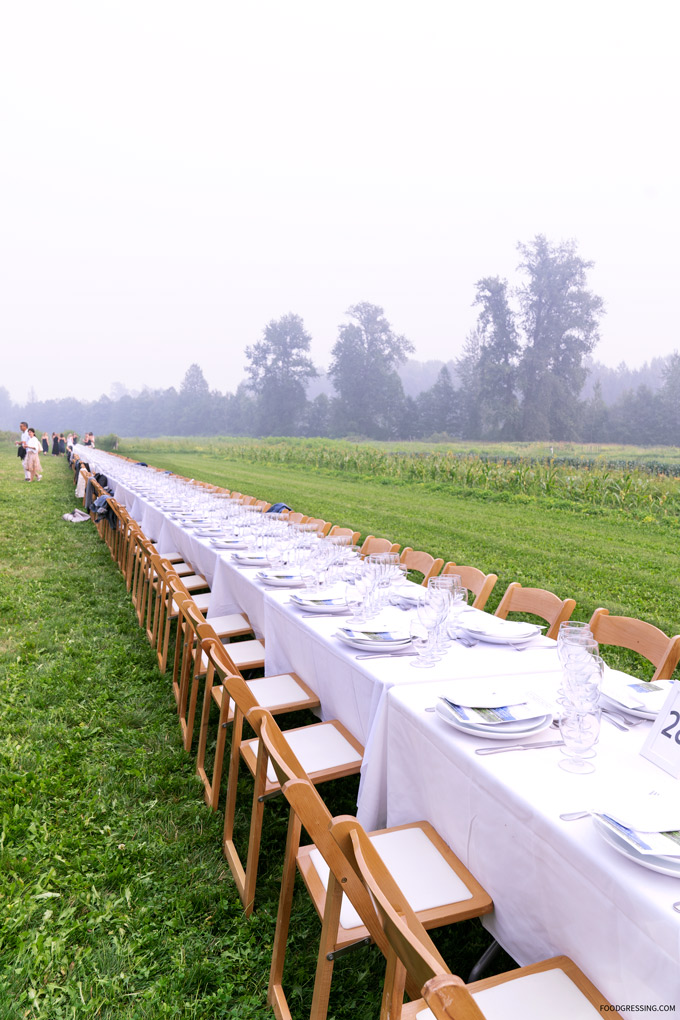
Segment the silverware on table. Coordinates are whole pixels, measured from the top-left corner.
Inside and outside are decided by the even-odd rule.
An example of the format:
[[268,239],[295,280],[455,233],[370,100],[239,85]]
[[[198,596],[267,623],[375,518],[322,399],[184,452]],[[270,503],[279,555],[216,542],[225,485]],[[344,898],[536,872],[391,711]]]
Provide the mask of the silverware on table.
[[628,732],[629,728],[625,723],[622,716],[620,716],[616,713],[612,713],[602,708],[601,713],[603,718],[620,731]]
[[403,652],[383,653],[362,653],[355,655],[355,659],[361,660],[366,659],[377,659],[384,658],[393,659],[403,657],[412,657],[417,656],[418,652],[404,651]]
[[564,740],[553,740],[551,741],[545,741],[537,743],[513,744],[500,747],[486,747],[474,749],[477,755],[488,755],[519,750],[529,750],[564,745]]
[[340,616],[347,616],[351,615],[351,610],[343,611],[345,610],[331,613],[321,613],[303,612],[301,617],[306,618],[316,619],[323,618],[332,618]]

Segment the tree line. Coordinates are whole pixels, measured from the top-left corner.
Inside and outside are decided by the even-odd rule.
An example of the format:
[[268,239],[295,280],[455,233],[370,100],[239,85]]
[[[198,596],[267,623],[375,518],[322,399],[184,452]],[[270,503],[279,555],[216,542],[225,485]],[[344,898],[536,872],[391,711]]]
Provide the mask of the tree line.
[[299,315],[291,313],[267,324],[260,340],[246,348],[247,378],[232,394],[211,390],[198,364],[189,366],[180,387],[85,402],[70,398],[15,407],[0,387],[0,422],[11,427],[19,417],[61,428],[139,436],[186,435],[314,436],[398,439],[540,440],[680,445],[680,414],[676,395],[680,381],[680,355],[676,352],[656,365],[656,389],[647,382],[619,390],[614,399],[605,400],[603,389],[615,390],[615,377],[636,379],[623,365],[585,388],[604,308],[602,299],[589,290],[587,276],[592,264],[580,257],[573,241],[552,244],[541,234],[526,244],[519,244],[518,287],[499,277],[484,277],[474,286],[477,321],[452,369],[443,364],[434,383],[416,394],[406,394],[402,378],[415,347],[406,337],[396,332],[379,306],[364,301],[349,307],[332,350],[327,376],[332,389],[308,400],[309,385],[321,375],[310,356],[312,339]]

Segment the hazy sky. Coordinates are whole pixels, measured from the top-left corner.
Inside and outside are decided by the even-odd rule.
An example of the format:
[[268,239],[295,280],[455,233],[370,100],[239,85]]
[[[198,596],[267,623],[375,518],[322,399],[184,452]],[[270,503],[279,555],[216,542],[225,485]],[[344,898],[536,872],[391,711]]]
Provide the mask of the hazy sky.
[[242,377],[245,346],[258,340],[267,321],[290,312],[300,314],[313,338],[312,357],[324,369],[346,307],[363,300],[382,305],[393,326],[414,342],[418,359],[456,357],[475,319],[474,284],[482,275],[514,276],[517,243],[544,232],[553,241],[576,238],[580,254],[596,263],[589,279],[608,308],[596,357],[609,365],[636,364],[679,347],[677,298],[679,269],[677,4],[668,0],[475,0],[389,0],[240,0],[0,0],[0,288],[1,384],[20,402],[33,384],[37,398],[108,393],[117,380],[131,388],[178,386],[189,364],[199,362],[212,388],[232,391]]

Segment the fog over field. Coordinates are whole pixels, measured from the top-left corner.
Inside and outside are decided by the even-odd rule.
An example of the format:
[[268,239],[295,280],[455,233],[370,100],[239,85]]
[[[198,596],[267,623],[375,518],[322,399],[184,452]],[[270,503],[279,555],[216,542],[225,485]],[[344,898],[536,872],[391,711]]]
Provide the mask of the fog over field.
[[614,0],[459,4],[443,0],[346,2],[339,6],[300,0],[237,5],[208,0],[202,4],[30,0],[4,7],[0,23],[0,130],[3,140],[0,182],[5,199],[0,240],[0,333],[3,343],[1,385],[16,404],[71,396],[88,400],[129,390],[177,388],[191,363],[199,363],[211,389],[232,393],[245,377],[247,346],[257,343],[269,321],[299,314],[312,339],[310,358],[325,372],[347,308],[363,301],[381,306],[396,332],[413,343],[417,360],[455,361],[476,321],[475,285],[483,277],[497,276],[517,285],[518,245],[543,234],[553,245],[574,238],[581,258],[593,262],[588,285],[605,303],[595,357],[608,366],[638,366],[677,347],[678,144],[674,4],[656,0],[644,7]]

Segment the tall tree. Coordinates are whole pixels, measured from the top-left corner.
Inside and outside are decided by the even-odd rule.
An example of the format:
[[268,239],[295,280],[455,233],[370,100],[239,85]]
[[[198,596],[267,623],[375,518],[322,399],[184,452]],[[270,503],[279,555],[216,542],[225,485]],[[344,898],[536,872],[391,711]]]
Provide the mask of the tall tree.
[[521,432],[521,439],[570,439],[577,437],[580,407],[579,395],[586,377],[584,359],[591,353],[599,339],[598,321],[603,309],[603,300],[587,289],[587,271],[594,265],[577,255],[575,241],[566,241],[552,246],[542,234],[529,243],[518,245],[522,260],[519,267],[527,276],[526,282],[517,291],[520,309],[519,316],[525,340],[519,375],[519,383],[523,398]]
[[346,313],[353,321],[340,326],[337,340],[332,350],[332,358],[329,373],[338,396],[336,407],[336,430],[344,434],[356,434],[376,438],[388,438],[398,430],[403,407],[403,388],[395,367],[415,348],[403,335],[395,333],[380,307],[366,302],[350,306]]
[[302,317],[291,313],[269,323],[265,328],[262,340],[246,348],[246,354],[249,360],[247,367],[250,388],[259,397],[259,433],[272,435],[296,435],[305,408],[307,383],[319,374],[308,355],[312,337],[305,331]]
[[199,365],[194,363],[189,368],[185,374],[180,387],[177,416],[175,417],[177,433],[181,435],[206,435],[212,428],[209,410],[210,393],[209,386]]
[[180,396],[187,400],[205,399],[209,393],[209,386],[203,374],[202,370],[198,364],[194,363],[188,368],[182,381],[180,388]]
[[476,331],[477,353],[475,398],[479,404],[474,417],[478,420],[480,436],[491,439],[512,439],[516,433],[519,410],[517,388],[518,364],[520,345],[515,315],[510,305],[507,281],[498,277],[487,277],[477,281],[475,303],[480,308]]
[[418,436],[426,438],[431,437],[439,433],[443,433],[449,436],[457,435],[460,422],[458,412],[459,403],[456,392],[452,384],[450,373],[446,365],[443,365],[435,382],[429,389],[420,393],[416,399],[418,411]]

